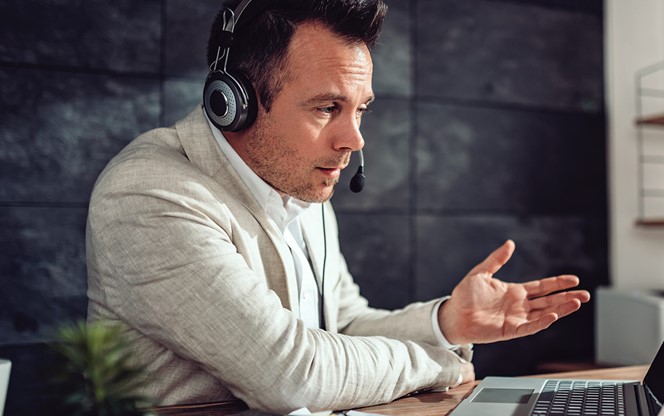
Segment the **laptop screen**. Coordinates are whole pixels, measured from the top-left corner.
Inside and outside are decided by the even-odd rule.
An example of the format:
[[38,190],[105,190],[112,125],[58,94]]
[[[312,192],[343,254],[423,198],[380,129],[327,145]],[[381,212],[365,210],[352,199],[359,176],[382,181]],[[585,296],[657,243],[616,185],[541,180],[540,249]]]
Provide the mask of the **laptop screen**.
[[[646,388],[647,393],[650,397],[648,398],[650,402],[659,408],[653,410],[659,410],[659,409],[664,401],[664,344],[663,342],[644,379],[643,383]],[[655,401],[655,403],[651,402]]]

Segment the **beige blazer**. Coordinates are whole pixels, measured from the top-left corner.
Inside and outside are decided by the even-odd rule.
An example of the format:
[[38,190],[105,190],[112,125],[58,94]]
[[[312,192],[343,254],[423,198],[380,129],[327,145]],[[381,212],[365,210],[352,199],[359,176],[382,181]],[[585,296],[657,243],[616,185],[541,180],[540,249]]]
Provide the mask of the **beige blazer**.
[[[280,231],[273,226],[216,143],[200,107],[173,127],[156,129],[137,138],[116,156],[99,176],[91,197],[86,235],[89,304],[88,319],[118,322],[127,326],[126,335],[134,347],[136,361],[147,366],[148,376],[141,392],[163,405],[240,398],[253,408],[285,413],[304,406],[314,409],[341,409],[387,402],[419,389],[452,385],[458,380],[461,357],[471,359],[468,345],[457,355],[437,346],[430,319],[434,302],[413,304],[393,312],[369,308],[348,271],[339,247],[336,219],[330,203],[325,204],[327,255],[324,294],[327,331],[306,328],[298,318],[297,283],[292,257]],[[303,214],[302,227],[316,276],[320,279],[324,253],[321,210],[315,207]]]

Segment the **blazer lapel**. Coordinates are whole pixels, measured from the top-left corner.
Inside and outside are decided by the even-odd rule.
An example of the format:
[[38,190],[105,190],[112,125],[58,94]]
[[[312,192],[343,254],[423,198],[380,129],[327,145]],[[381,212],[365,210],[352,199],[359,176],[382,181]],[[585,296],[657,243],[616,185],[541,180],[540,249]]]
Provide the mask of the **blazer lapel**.
[[[212,133],[201,108],[197,108],[184,119],[176,124],[176,128],[186,155],[190,161],[219,183],[248,209],[262,227],[272,243],[271,247],[264,245],[260,247],[261,251],[267,254],[261,257],[269,287],[276,292],[285,307],[299,315],[299,306],[296,274],[291,253],[279,230],[268,219],[264,211],[249,189],[244,183],[221,150]],[[274,261],[274,253],[278,256],[280,261]]]

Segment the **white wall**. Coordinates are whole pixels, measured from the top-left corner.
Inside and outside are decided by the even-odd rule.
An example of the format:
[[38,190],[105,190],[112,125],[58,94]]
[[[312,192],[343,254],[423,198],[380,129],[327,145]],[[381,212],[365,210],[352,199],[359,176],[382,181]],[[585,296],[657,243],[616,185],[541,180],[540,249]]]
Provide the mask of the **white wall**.
[[[638,181],[639,167],[637,157],[637,127],[634,122],[637,116],[637,100],[635,74],[640,69],[664,60],[664,0],[605,0],[607,110],[609,143],[610,272],[613,286],[621,289],[644,288],[664,289],[664,226],[646,228],[634,224],[639,215],[639,200]],[[664,125],[660,130],[651,128],[643,130],[647,154],[664,155]],[[664,113],[664,94],[661,99],[646,99],[644,105],[646,110]],[[648,87],[664,88],[664,69],[661,72],[646,79]],[[648,200],[646,207],[649,212],[657,209],[657,201],[664,207],[664,197],[659,201]],[[664,182],[663,173],[653,176],[646,176],[646,180]]]

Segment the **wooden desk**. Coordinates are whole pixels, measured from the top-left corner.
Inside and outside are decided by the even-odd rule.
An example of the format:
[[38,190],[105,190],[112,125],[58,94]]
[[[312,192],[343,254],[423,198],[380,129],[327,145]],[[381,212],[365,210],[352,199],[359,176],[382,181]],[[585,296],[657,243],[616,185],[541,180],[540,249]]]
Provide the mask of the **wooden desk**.
[[[465,398],[470,394],[478,382],[463,385],[452,389],[448,392],[435,392],[423,393],[399,399],[387,404],[356,409],[362,411],[384,415],[397,415],[436,416],[447,415]],[[212,416],[235,415],[240,414],[248,408],[240,401],[231,401],[210,404],[175,406],[168,406],[155,409],[160,416]],[[613,379],[642,380],[649,366],[630,366],[613,368],[556,373],[531,376],[539,378],[602,379]]]

